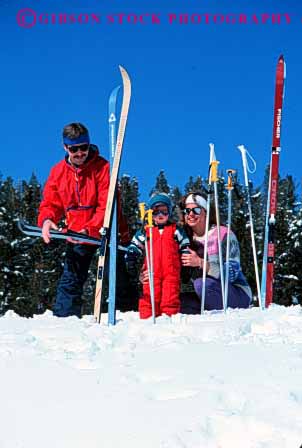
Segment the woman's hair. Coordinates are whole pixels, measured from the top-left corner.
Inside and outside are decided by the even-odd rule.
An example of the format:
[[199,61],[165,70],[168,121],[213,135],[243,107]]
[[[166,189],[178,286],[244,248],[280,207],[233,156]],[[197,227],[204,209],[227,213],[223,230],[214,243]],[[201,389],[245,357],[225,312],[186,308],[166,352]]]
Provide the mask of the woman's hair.
[[[180,202],[179,203],[180,213],[181,211],[180,222],[181,224],[184,228],[192,244],[193,235],[193,231],[191,227],[186,224],[185,220],[185,216],[183,212],[183,211],[186,207],[186,200],[191,194],[193,198],[194,201],[194,196],[198,195],[202,197],[203,199],[207,200],[207,198],[205,194],[199,191],[193,191],[195,192],[190,192],[183,196]],[[213,203],[213,201],[211,201],[210,206],[209,227],[210,229],[212,225],[216,225],[216,220],[215,207]],[[198,207],[198,202],[193,201],[195,202]]]

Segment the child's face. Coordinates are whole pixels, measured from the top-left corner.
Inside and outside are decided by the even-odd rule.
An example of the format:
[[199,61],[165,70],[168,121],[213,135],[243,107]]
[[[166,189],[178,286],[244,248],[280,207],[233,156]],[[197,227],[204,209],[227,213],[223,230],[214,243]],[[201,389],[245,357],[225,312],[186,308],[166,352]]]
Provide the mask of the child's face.
[[164,205],[158,205],[153,208],[153,220],[156,225],[164,224],[168,221],[169,217],[168,207],[167,206],[163,204]]

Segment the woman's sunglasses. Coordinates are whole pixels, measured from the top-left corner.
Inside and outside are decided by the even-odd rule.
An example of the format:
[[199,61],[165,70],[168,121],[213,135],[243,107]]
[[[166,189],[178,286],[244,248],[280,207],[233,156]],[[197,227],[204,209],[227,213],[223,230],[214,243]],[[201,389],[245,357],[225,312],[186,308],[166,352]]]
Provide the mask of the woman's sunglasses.
[[192,208],[186,208],[183,210],[183,214],[185,215],[189,215],[191,211],[192,212],[196,215],[200,215],[202,210],[202,208],[200,207],[194,207]]
[[87,152],[89,149],[90,144],[89,143],[85,143],[80,145],[75,145],[67,146],[68,150],[73,154],[77,153],[79,151],[83,152]]

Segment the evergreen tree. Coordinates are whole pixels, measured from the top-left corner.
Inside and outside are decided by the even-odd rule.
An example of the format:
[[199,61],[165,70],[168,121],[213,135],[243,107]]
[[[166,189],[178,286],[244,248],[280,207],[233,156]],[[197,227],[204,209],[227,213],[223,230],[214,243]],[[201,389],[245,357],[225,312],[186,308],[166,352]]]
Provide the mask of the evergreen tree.
[[13,309],[17,311],[22,307],[22,303],[25,299],[23,285],[24,275],[22,269],[22,265],[19,247],[19,243],[20,233],[17,227],[18,213],[20,206],[20,198],[14,186],[12,177],[8,177],[5,181],[1,182],[0,189],[0,250],[1,254],[0,263],[0,287],[1,291],[0,304],[1,313],[3,313],[8,309]]
[[296,252],[296,248],[293,250],[291,238],[289,238],[290,230],[292,227],[296,212],[296,188],[292,176],[287,176],[283,179],[279,179],[279,183],[277,208],[275,234],[275,252],[274,287],[274,302],[280,304],[287,305],[291,304],[291,297],[294,293],[292,290],[293,282],[288,280],[291,279],[292,271],[292,253]]
[[170,192],[170,187],[165,176],[164,170],[161,170],[159,174],[156,179],[156,183],[154,187],[152,189],[150,193],[150,195],[151,195],[156,192],[157,193],[164,193],[169,194]]
[[299,204],[300,208],[291,221],[289,228],[289,232],[287,236],[289,243],[288,253],[286,254],[287,264],[287,273],[283,277],[283,294],[279,296],[279,303],[283,305],[299,304],[302,305],[302,279],[301,275],[302,269],[302,209],[301,204]]
[[179,205],[183,196],[180,189],[177,186],[172,189],[171,197],[174,208],[173,211],[173,215],[172,217],[175,222],[179,222],[180,220],[180,213],[181,213]]
[[139,224],[139,210],[138,208],[139,192],[137,179],[134,176],[132,179],[127,175],[123,175],[120,182],[121,199],[122,209],[123,214],[127,220],[131,237],[133,236],[137,229]]
[[[221,225],[226,224],[227,222],[228,205],[228,201],[227,192],[225,186],[225,179],[222,172],[221,172],[218,179],[217,185],[218,199],[219,209],[220,221]],[[214,193],[213,194],[213,202],[214,200]],[[214,188],[213,191],[214,192]]]
[[231,227],[235,234],[238,240],[240,248],[242,269],[253,292],[253,296],[257,296],[257,291],[253,255],[250,228],[250,223],[248,211],[246,189],[242,184],[238,181],[232,195],[233,199],[232,214],[232,223]]
[[33,225],[36,225],[37,215],[37,211],[39,207],[40,201],[41,203],[42,191],[41,186],[35,174],[33,173],[30,179],[29,184],[22,180],[21,187],[21,191],[19,190],[21,197],[20,214],[23,219],[27,222]]
[[201,176],[197,176],[197,178],[193,182],[192,187],[192,191],[206,192],[206,187],[205,189],[203,178],[202,180]]
[[184,189],[185,193],[185,195],[189,193],[190,192],[194,191],[194,180],[193,176],[190,176],[188,181],[185,185]]

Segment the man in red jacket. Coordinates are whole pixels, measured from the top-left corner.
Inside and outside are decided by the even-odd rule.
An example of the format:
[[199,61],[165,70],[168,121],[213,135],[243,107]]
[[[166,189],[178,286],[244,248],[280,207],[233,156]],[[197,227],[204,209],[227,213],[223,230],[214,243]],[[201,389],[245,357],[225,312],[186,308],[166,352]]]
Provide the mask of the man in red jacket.
[[[100,156],[96,146],[90,143],[89,133],[86,127],[79,123],[71,123],[63,128],[63,142],[66,153],[65,159],[54,166],[51,171],[44,188],[42,201],[39,209],[38,224],[42,229],[42,235],[45,243],[50,243],[50,229],[57,229],[58,222],[63,218],[68,229],[99,238],[99,231],[103,224],[110,178],[108,162]],[[75,315],[81,318],[82,298],[83,286],[87,278],[89,266],[96,249],[95,245],[81,244],[72,241],[67,243],[67,247],[63,273],[58,284],[56,300],[53,309],[55,315],[61,317]]]

